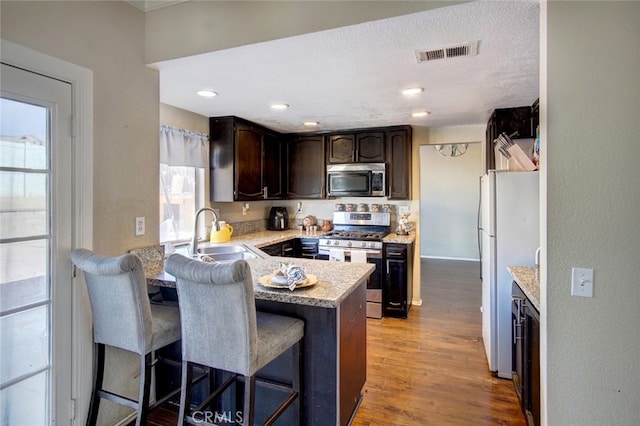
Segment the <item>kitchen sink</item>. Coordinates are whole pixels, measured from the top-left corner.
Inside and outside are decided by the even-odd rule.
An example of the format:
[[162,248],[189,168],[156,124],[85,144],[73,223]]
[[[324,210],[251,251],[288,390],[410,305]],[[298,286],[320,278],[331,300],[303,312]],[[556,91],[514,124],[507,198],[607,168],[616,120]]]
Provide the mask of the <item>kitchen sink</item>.
[[203,260],[224,261],[231,261],[239,259],[254,259],[259,257],[257,254],[250,250],[247,246],[240,244],[233,244],[231,245],[221,245],[201,247],[196,250],[199,258]]

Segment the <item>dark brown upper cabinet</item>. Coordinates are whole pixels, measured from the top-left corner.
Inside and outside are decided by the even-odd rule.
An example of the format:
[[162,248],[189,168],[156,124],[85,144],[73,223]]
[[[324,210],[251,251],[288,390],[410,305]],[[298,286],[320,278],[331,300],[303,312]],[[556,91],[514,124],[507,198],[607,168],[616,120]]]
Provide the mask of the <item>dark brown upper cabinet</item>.
[[386,133],[386,146],[388,167],[387,168],[387,193],[389,199],[411,199],[411,193],[412,153],[412,129],[408,126],[389,129]]
[[536,137],[536,129],[538,121],[538,100],[531,106],[526,106],[511,108],[498,109],[494,110],[487,124],[486,133],[486,158],[485,171],[491,169],[495,169],[495,153],[493,141],[503,132],[513,139],[524,139]]
[[329,135],[327,143],[327,164],[362,163],[380,163],[385,162],[385,133],[381,131],[373,132],[344,133]]
[[320,134],[307,134],[303,135],[293,135],[287,144],[287,198],[292,199],[322,199],[325,195],[325,166],[324,157],[325,151],[324,136]]
[[284,147],[281,136],[265,128],[237,117],[211,117],[210,122],[210,155],[211,201],[245,201],[269,199],[278,199],[284,197],[284,178],[283,163]]

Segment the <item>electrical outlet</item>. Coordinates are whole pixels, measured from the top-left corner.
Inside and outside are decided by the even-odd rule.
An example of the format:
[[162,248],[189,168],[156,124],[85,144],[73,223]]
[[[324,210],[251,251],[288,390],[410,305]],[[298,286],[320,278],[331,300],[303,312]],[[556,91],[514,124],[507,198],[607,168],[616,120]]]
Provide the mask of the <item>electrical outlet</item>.
[[137,236],[141,236],[145,234],[145,217],[136,217],[135,220],[135,235]]
[[584,268],[580,268],[574,267],[572,270],[572,277],[571,294],[572,296],[589,297],[593,297],[593,269]]
[[398,215],[401,216],[407,213],[409,213],[409,206],[403,205],[399,206],[398,207]]

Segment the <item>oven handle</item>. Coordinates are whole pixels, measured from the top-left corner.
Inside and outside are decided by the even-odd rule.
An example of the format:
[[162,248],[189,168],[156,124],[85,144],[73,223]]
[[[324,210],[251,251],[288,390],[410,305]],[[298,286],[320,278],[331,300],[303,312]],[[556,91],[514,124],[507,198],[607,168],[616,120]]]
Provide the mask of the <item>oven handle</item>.
[[[350,249],[342,249],[338,248],[336,249],[331,249],[334,250],[341,250],[344,252],[345,256],[349,256],[350,257],[352,251],[356,251],[360,252],[362,251],[366,252],[368,258],[382,259],[382,252],[381,250],[377,250],[357,249],[356,250]],[[319,249],[319,254],[329,254],[330,250]]]

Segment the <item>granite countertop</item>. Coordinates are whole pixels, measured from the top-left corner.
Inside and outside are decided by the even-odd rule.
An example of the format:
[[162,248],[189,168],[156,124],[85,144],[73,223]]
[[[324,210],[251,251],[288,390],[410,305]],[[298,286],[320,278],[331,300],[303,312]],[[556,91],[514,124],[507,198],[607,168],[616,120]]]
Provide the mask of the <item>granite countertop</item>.
[[408,235],[402,236],[403,235],[398,235],[393,232],[384,237],[383,242],[385,243],[408,244],[412,244],[415,240],[416,236],[414,231],[410,231]]
[[507,269],[523,292],[533,305],[540,313],[540,290],[539,273],[534,267],[514,266],[508,266]]
[[[232,236],[230,243],[238,243],[247,244],[259,248],[272,244],[285,241],[296,238],[320,238],[326,232],[319,232],[314,235],[308,235],[302,231],[292,230],[284,231],[260,231],[237,236]],[[416,237],[414,231],[410,231],[409,235],[403,236],[398,235],[393,232],[384,237],[383,242],[388,243],[410,244],[414,242]]]
[[[256,299],[330,308],[336,308],[358,285],[362,284],[375,269],[375,265],[366,263],[345,263],[306,259],[274,257],[247,260],[254,282],[254,295]],[[319,281],[314,285],[294,290],[265,287],[258,283],[258,278],[264,275],[271,274],[273,270],[278,268],[280,261],[288,262],[304,267],[307,273],[315,275]],[[152,276],[147,276],[147,284],[162,287],[175,287],[175,278],[164,271],[160,272]]]
[[259,248],[273,244],[297,238],[318,238],[325,233],[318,231],[315,235],[308,235],[304,232],[295,230],[275,231],[270,231],[266,230],[240,235],[233,235],[231,239],[227,244],[240,243],[245,244]]

